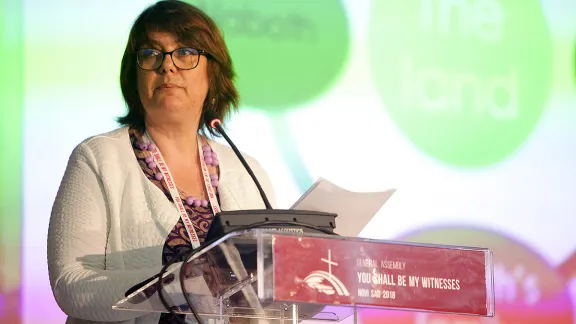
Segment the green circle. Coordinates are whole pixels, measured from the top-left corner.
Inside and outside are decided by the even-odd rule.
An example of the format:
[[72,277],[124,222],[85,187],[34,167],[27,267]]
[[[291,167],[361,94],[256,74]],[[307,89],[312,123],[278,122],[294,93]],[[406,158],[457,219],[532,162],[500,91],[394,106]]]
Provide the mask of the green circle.
[[552,78],[551,40],[538,0],[418,0],[384,1],[375,0],[373,4],[370,31],[370,56],[375,84],[390,116],[413,143],[426,153],[447,164],[463,167],[479,167],[498,163],[512,154],[521,146],[535,128],[543,112]]
[[190,2],[197,5],[213,18],[223,31],[237,72],[237,84],[241,97],[242,103],[260,109],[276,111],[305,103],[314,99],[332,86],[342,72],[349,55],[350,43],[350,34],[345,10],[340,0],[289,1],[271,0],[199,0]]

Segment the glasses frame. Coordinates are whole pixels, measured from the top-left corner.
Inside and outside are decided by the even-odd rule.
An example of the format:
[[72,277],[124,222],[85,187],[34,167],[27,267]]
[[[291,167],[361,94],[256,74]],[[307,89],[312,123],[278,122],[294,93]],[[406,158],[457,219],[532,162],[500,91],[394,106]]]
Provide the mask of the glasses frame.
[[[172,62],[178,69],[185,70],[191,70],[195,68],[199,65],[200,57],[194,66],[190,68],[182,68],[177,65],[173,58],[173,52],[184,49],[190,49],[198,52],[198,55],[203,55],[207,57],[209,56],[208,53],[203,50],[197,49],[190,47],[181,47],[170,51],[166,52],[158,49],[152,48],[142,48],[135,52],[136,60],[138,67],[143,70],[148,71],[153,71],[159,69],[162,65],[167,55],[169,55]],[[150,69],[146,69],[142,67],[140,63],[138,58],[138,54],[144,50],[152,50],[157,51],[162,54],[160,61],[160,65],[156,68]]]

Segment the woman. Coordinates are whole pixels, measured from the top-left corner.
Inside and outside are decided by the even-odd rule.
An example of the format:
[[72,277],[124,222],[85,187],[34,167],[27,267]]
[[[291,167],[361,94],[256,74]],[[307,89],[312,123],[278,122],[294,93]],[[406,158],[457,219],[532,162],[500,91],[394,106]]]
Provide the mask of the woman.
[[[196,246],[203,241],[215,210],[253,209],[264,208],[259,192],[231,149],[206,138],[208,126],[202,120],[203,112],[209,110],[222,119],[237,105],[237,92],[232,81],[234,75],[230,57],[220,31],[212,20],[199,9],[180,1],[160,1],[142,12],[132,27],[121,65],[121,89],[128,108],[128,114],[119,120],[123,127],[112,132],[92,137],[79,144],[72,153],[53,207],[48,234],[48,262],[51,285],[58,305],[69,316],[67,323],[115,322],[129,324],[168,323],[172,321],[169,316],[113,310],[112,306],[123,297],[127,289],[159,272],[162,266],[182,250]],[[273,200],[271,186],[266,174],[254,159],[246,157],[268,195]],[[177,188],[170,191],[166,180],[170,176]],[[211,181],[205,182],[202,176],[203,170],[210,173]],[[193,229],[182,226],[185,218],[193,223]],[[209,199],[207,192],[216,191],[217,199]],[[178,212],[179,200],[185,212]],[[158,169],[164,162],[168,169]]]

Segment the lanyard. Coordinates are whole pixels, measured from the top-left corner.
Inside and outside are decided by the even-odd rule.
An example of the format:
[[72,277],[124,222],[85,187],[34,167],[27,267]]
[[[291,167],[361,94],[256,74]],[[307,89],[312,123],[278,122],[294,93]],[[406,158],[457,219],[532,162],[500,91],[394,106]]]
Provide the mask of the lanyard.
[[[145,131],[144,141],[149,144],[154,144],[151,150],[152,156],[156,165],[162,173],[164,181],[165,181],[174,203],[178,211],[189,236],[193,249],[200,247],[200,242],[192,222],[189,217],[172,176],[166,163],[159,149],[147,131]],[[210,175],[208,169],[204,160],[204,156],[200,137],[198,137],[198,145],[200,161],[204,183],[209,199],[212,210],[215,215],[220,212],[220,207],[216,198],[215,190],[211,183]]]

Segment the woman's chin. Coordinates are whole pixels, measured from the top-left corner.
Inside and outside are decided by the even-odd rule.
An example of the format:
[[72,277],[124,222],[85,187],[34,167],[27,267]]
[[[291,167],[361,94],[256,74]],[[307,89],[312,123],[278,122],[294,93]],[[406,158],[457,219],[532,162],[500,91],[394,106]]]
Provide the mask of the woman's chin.
[[187,106],[187,101],[177,96],[162,96],[164,97],[157,101],[156,107],[157,106],[163,110],[177,110],[181,109],[185,106]]
[[183,103],[182,101],[173,102],[168,100],[157,105],[152,109],[147,109],[148,118],[155,120],[158,122],[162,121],[167,122],[170,120],[170,124],[174,121],[178,121],[193,120],[195,115],[196,116],[200,114],[201,107],[197,109],[190,104]]

